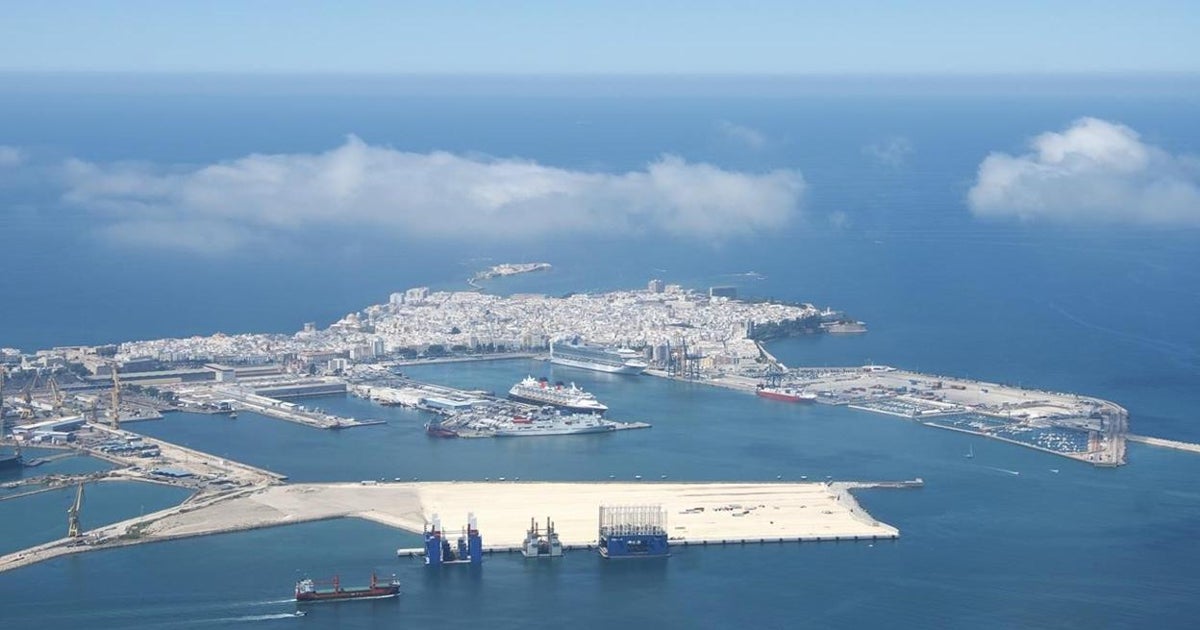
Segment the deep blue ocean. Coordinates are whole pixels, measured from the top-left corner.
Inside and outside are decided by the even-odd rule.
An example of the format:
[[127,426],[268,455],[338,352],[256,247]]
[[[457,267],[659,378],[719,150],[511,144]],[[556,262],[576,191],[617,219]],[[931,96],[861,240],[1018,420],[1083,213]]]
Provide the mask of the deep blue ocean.
[[[252,153],[321,152],[339,144],[347,133],[399,149],[515,156],[573,169],[636,170],[665,152],[738,170],[800,169],[808,185],[803,211],[784,231],[714,243],[655,235],[593,234],[509,244],[471,236],[453,243],[352,231],[295,236],[291,247],[213,256],[114,245],[100,237],[94,216],[64,207],[50,182],[0,179],[0,300],[0,345],[25,348],[223,332],[295,331],[307,320],[325,324],[412,285],[459,290],[472,272],[496,262],[546,260],[554,271],[491,282],[490,291],[556,293],[638,287],[654,276],[695,288],[732,283],[745,295],[799,300],[842,309],[871,326],[865,336],[793,338],[769,346],[789,366],[874,363],[1095,395],[1127,406],[1136,433],[1200,442],[1200,231],[1050,226],[980,221],[966,211],[965,196],[981,160],[991,151],[1022,152],[1029,138],[1087,115],[1122,122],[1169,152],[1200,155],[1199,92],[1114,83],[1101,89],[938,90],[856,87],[755,93],[716,89],[661,93],[550,90],[541,95],[378,89],[160,89],[135,85],[24,85],[10,77],[0,83],[0,145],[18,146],[43,159],[202,164]],[[923,490],[864,492],[863,506],[903,532],[898,543],[687,550],[661,564],[605,564],[584,553],[548,565],[490,557],[480,571],[430,573],[391,554],[413,537],[365,522],[321,523],[87,554],[0,575],[0,622],[12,627],[216,627],[235,621],[282,627],[496,626],[845,627],[1190,627],[1200,610],[1198,456],[1132,445],[1127,467],[1103,471],[1040,453],[845,409],[783,406],[704,386],[563,372],[609,404],[615,418],[653,422],[650,431],[531,441],[431,441],[420,432],[421,415],[339,397],[318,405],[389,422],[386,426],[330,434],[246,414],[237,420],[180,414],[135,429],[312,481],[402,477],[428,479],[596,479],[668,476],[672,479],[925,478]],[[372,571],[397,572],[406,592],[400,601],[324,606],[303,619],[282,618],[297,573]],[[0,503],[0,536],[6,549],[51,538],[72,497],[58,492]],[[500,391],[544,364],[518,361],[413,368],[418,378]],[[171,493],[89,489],[85,518],[98,524],[178,501]],[[900,166],[878,164],[863,147],[903,136],[914,149]],[[768,140],[757,150],[727,142],[717,131],[724,120],[755,129]]]

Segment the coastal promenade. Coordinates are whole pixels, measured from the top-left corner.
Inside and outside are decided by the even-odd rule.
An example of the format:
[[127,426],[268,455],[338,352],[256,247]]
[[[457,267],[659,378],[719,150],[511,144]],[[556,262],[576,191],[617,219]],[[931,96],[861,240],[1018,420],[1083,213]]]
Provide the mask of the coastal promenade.
[[748,483],[605,482],[585,483],[496,482],[343,483],[278,485],[205,496],[176,507],[86,532],[81,539],[63,539],[0,557],[0,571],[10,570],[64,555],[128,545],[346,517],[362,518],[418,534],[436,513],[451,534],[466,522],[469,511],[475,514],[488,547],[519,546],[531,518],[552,518],[564,544],[578,547],[596,544],[598,508],[603,505],[660,505],[668,512],[668,531],[673,543],[713,544],[749,542],[861,540],[895,539],[900,530],[873,518],[854,499],[849,490],[859,488],[920,486],[920,482]]

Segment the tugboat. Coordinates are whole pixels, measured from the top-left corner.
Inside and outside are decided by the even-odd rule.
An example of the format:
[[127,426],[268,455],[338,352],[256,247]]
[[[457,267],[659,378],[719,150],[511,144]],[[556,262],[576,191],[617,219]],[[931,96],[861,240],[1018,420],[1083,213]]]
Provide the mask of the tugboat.
[[370,585],[364,588],[345,588],[341,585],[339,577],[335,575],[332,580],[332,589],[320,589],[314,580],[307,578],[297,581],[295,589],[295,601],[300,602],[335,601],[358,599],[376,599],[396,597],[400,591],[400,584],[394,575],[389,583],[383,584],[379,583],[376,574],[372,573]]

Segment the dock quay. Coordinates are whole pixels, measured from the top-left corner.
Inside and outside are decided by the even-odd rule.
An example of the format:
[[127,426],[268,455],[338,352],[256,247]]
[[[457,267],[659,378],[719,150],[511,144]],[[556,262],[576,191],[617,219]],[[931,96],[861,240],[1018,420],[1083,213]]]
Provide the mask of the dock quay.
[[450,524],[474,511],[493,548],[520,548],[532,514],[552,515],[564,546],[586,548],[597,544],[597,517],[599,506],[624,503],[661,505],[667,514],[671,544],[688,545],[736,544],[758,542],[882,540],[899,538],[899,529],[875,519],[858,505],[850,490],[884,486],[870,482],[744,483],[612,482],[572,483],[544,482],[365,482],[357,483],[287,484],[237,490],[86,532],[82,540],[66,539],[0,557],[0,572],[59,556],[138,542],[150,542],[347,517],[369,520],[417,534],[438,514]]
[[235,402],[238,409],[250,411],[274,418],[322,429],[342,429],[383,424],[383,420],[360,421],[353,418],[345,418],[323,412],[307,409],[296,404],[255,394],[225,390],[227,397]]
[[1146,444],[1152,446],[1185,451],[1196,453],[1200,453],[1200,444],[1139,435],[1130,434],[1125,437],[1129,441]]
[[347,382],[337,379],[269,375],[264,378],[243,380],[225,383],[175,385],[171,388],[185,408],[203,413],[229,413],[243,410],[320,429],[343,429],[383,424],[384,420],[360,420],[340,416],[312,409],[284,399],[347,393]]
[[[987,437],[1104,467],[1124,465],[1129,412],[1114,403],[1096,398],[901,370],[886,366],[870,365],[857,367],[794,368],[771,376],[779,385],[816,394],[816,402],[902,418],[930,426]],[[754,393],[764,380],[740,376],[722,376],[702,382],[750,393]]]
[[[461,438],[488,438],[497,436],[502,425],[516,417],[528,418],[538,416],[542,408],[536,405],[509,400],[481,390],[464,390],[416,380],[385,371],[374,370],[365,375],[357,376],[349,389],[351,394],[388,406],[403,406],[442,415],[443,419],[436,421],[438,428]],[[601,433],[609,431],[631,430],[651,428],[651,424],[644,422],[619,422],[608,419],[596,421],[606,427]]]

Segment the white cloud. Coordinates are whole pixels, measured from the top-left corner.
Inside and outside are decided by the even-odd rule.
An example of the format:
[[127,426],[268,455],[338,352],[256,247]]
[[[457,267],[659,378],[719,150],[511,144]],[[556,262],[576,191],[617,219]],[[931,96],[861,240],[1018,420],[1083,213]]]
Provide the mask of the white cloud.
[[752,128],[727,121],[720,121],[717,128],[724,138],[745,146],[749,148],[757,150],[762,148],[767,144],[767,140],[764,134]]
[[414,236],[528,239],[565,233],[657,231],[679,236],[715,239],[782,227],[797,210],[806,184],[799,172],[787,169],[749,175],[666,155],[639,171],[611,174],[554,168],[526,160],[468,157],[442,152],[416,154],[370,145],[352,136],[341,146],[320,154],[253,155],[197,168],[169,169],[143,164],[95,164],[72,159],[63,167],[67,202],[104,213],[111,221],[106,231],[115,238],[198,249],[229,248],[304,229],[336,226]]
[[1062,133],[1048,132],[1036,137],[1031,144],[1032,152],[1016,157],[1002,153],[991,153],[980,165],[976,182],[968,194],[968,204],[974,214],[981,217],[1016,217],[1022,220],[1142,224],[1163,226],[1200,225],[1200,163],[1194,157],[1175,155],[1141,140],[1138,133],[1126,126],[1093,118],[1082,118]]
[[21,165],[25,160],[24,152],[16,147],[0,145],[0,168],[15,167]]
[[884,166],[895,167],[902,166],[914,151],[913,145],[907,138],[899,136],[892,136],[880,142],[863,147],[863,153],[871,157]]

